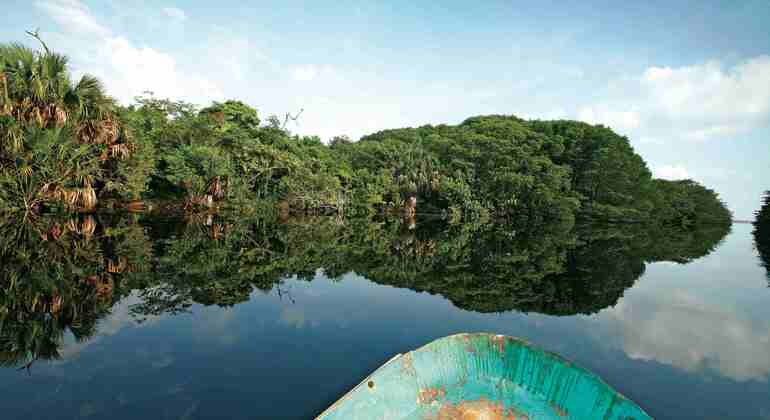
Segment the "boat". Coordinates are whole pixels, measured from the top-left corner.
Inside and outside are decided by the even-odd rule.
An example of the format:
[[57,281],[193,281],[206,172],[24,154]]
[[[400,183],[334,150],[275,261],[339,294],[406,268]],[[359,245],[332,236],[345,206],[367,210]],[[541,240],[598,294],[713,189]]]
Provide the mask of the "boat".
[[484,333],[466,333],[440,338],[416,350],[393,357],[317,417],[321,420],[356,419],[507,419],[569,419],[642,420],[651,418],[637,405],[613,389],[597,376],[554,353],[545,351],[518,338]]

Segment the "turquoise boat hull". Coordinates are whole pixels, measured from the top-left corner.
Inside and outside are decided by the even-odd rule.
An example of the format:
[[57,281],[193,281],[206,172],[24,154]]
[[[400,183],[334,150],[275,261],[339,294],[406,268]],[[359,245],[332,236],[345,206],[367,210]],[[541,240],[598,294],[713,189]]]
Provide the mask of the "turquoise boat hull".
[[641,420],[650,418],[640,407],[615,391],[598,377],[553,353],[544,351],[516,338],[489,334],[459,334],[436,340],[416,350],[393,358],[317,417],[324,420],[353,419],[603,419]]

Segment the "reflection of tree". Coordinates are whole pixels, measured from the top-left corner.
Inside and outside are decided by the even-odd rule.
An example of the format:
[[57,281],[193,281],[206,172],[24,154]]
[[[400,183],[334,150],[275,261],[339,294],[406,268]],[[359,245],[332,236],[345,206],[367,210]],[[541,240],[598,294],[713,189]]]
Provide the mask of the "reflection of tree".
[[[615,304],[622,295],[644,272],[646,262],[666,260],[686,263],[711,252],[730,228],[706,227],[689,231],[650,229],[642,225],[583,226],[575,228],[569,223],[537,227],[500,224],[472,224],[446,225],[440,220],[421,221],[415,230],[408,221],[396,219],[360,219],[306,218],[277,222],[265,219],[209,220],[209,227],[187,223],[170,238],[161,241],[163,250],[158,259],[158,274],[163,280],[142,291],[143,303],[133,308],[138,315],[185,311],[192,303],[230,305],[246,300],[253,289],[269,291],[284,278],[294,276],[311,281],[320,268],[332,279],[352,271],[379,283],[442,295],[461,308],[482,312],[517,310],[563,315],[594,312]],[[225,233],[212,240],[210,227],[219,224],[226,226]]]
[[203,214],[176,220],[86,216],[75,220],[38,219],[20,223],[0,223],[0,356],[6,365],[23,366],[35,360],[56,358],[66,332],[82,340],[94,335],[98,323],[116,302],[133,291],[142,300],[131,308],[136,317],[184,312],[193,304],[232,306],[248,300],[253,290],[283,292],[279,283],[290,277],[311,281],[320,269],[332,279],[354,271],[375,282],[443,295],[460,308],[481,312],[521,311],[563,315],[595,312],[614,304],[641,275],[647,262],[666,260],[686,263],[711,252],[730,228],[704,228],[685,232],[652,230],[640,225],[600,226],[575,226],[570,222],[540,226],[487,223],[447,225],[443,220],[420,220],[415,228],[413,221],[395,218],[345,219],[323,217],[276,220],[269,218],[234,218]]
[[126,292],[121,289],[122,277],[130,272],[146,270],[142,262],[148,260],[149,245],[143,236],[141,227],[127,219],[111,228],[104,228],[91,216],[65,221],[44,218],[30,219],[21,224],[14,221],[0,222],[0,364],[29,367],[36,359],[57,359],[66,332],[71,333],[76,340],[86,340],[96,333],[98,320],[108,314],[112,305]]
[[[282,279],[293,275],[309,280],[313,278],[317,269],[325,267],[327,261],[331,270],[335,265],[334,257],[326,252],[335,248],[339,239],[334,236],[342,233],[332,218],[318,218],[306,223],[293,221],[281,224],[261,218],[251,219],[239,219],[206,218],[202,219],[189,219],[181,224],[177,221],[178,228],[169,236],[156,238],[160,251],[156,260],[156,280],[152,287],[145,288],[139,292],[143,302],[133,308],[134,314],[142,316],[184,312],[194,303],[208,305],[231,306],[249,299],[250,293],[255,289],[268,292]],[[167,219],[151,230],[169,229]]]
[[701,226],[692,230],[657,227],[653,230],[643,225],[630,224],[605,226],[589,225],[579,227],[576,232],[579,242],[568,254],[568,259],[563,273],[547,277],[538,290],[538,299],[528,305],[519,305],[515,309],[559,315],[569,315],[577,313],[590,314],[615,304],[627,289],[644,273],[646,262],[670,261],[686,264],[712,252],[729,231],[729,226]]
[[589,314],[614,305],[627,289],[644,273],[645,265],[635,246],[640,238],[629,231],[629,224],[621,227],[584,226],[578,231],[579,243],[569,251],[564,272],[547,277],[538,287],[536,299],[517,306],[519,310],[540,312],[555,315],[570,315],[578,313]]
[[395,244],[388,252],[372,253],[354,261],[353,270],[376,282],[443,295],[459,307],[482,312],[509,310],[538,298],[539,288],[544,278],[563,271],[568,250],[574,246],[574,237],[570,230],[570,225],[542,227],[538,230],[495,224],[478,226],[466,225],[455,226],[420,238],[420,232],[413,233],[414,239],[406,242],[402,236],[394,239]]
[[755,245],[759,253],[762,266],[766,269],[769,284],[770,282],[770,191],[765,193],[763,200],[763,204],[761,208],[756,214],[753,233],[754,237]]
[[713,252],[721,243],[724,238],[731,230],[731,225],[704,225],[696,228],[684,230],[670,227],[666,228],[659,228],[648,232],[646,250],[643,254],[647,262],[668,261],[684,264],[694,261]]

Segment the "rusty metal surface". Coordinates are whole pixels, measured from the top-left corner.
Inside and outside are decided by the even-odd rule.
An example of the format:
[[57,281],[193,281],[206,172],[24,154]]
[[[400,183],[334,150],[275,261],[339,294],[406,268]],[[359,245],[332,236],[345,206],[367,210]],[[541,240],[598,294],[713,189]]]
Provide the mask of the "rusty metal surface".
[[596,376],[553,353],[546,352],[518,339],[493,334],[459,334],[440,339],[406,354],[396,356],[373,373],[320,415],[316,419],[422,419],[426,420],[469,419],[507,420],[516,419],[632,419],[641,420],[650,418],[641,408],[616,392]]

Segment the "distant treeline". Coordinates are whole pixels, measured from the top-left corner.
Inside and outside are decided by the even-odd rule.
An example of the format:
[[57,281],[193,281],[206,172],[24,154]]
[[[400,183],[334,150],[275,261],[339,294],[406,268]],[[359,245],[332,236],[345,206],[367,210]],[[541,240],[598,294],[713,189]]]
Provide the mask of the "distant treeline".
[[268,207],[286,212],[359,214],[392,209],[439,213],[451,220],[513,220],[534,223],[580,218],[608,221],[651,221],[682,226],[704,223],[729,224],[732,216],[715,192],[693,181],[654,180],[645,162],[632,148],[628,139],[605,127],[573,121],[528,121],[512,116],[476,116],[456,125],[439,125],[381,131],[354,142],[343,136],[331,139],[327,146],[317,137],[291,135],[284,125],[293,117],[260,119],[256,110],[239,101],[216,102],[202,110],[188,103],[145,96],[124,108],[110,98],[96,78],[86,76],[74,81],[68,71],[66,58],[45,48],[39,52],[13,43],[0,46],[0,209],[5,212],[39,213],[48,210],[90,212],[99,207],[143,208],[148,201],[170,203],[172,207],[189,211],[205,209]]
[[756,212],[756,218],[754,222],[754,228],[753,232],[755,244],[761,260],[761,264],[766,270],[770,286],[770,191],[766,191],[764,195],[761,209]]

